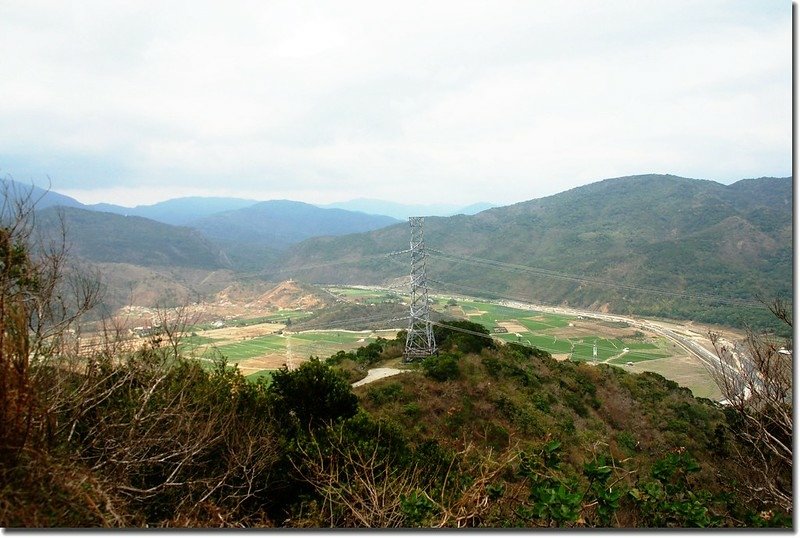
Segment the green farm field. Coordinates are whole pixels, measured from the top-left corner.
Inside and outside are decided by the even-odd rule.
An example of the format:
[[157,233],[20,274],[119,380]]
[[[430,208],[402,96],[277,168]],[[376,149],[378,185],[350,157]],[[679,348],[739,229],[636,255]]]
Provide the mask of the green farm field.
[[325,289],[330,293],[345,299],[352,299],[367,300],[375,302],[381,302],[389,300],[399,300],[403,294],[390,290],[377,290],[357,288],[337,287],[326,287]]
[[[504,341],[534,346],[557,356],[567,355],[571,360],[600,362],[607,361],[613,364],[654,360],[670,356],[666,350],[666,342],[661,338],[645,341],[625,324],[611,324],[607,322],[581,323],[573,316],[536,312],[508,307],[480,301],[460,300],[458,305],[470,321],[479,323],[490,329],[510,323],[515,330],[504,333],[496,333],[495,336]],[[609,338],[608,332],[620,333],[622,335]],[[593,351],[596,343],[597,355]]]
[[286,364],[297,364],[313,356],[325,358],[341,350],[354,350],[375,341],[378,337],[393,339],[397,334],[396,330],[368,331],[315,330],[295,333],[288,332],[243,338],[236,342],[199,336],[187,337],[192,346],[191,355],[210,364],[213,358],[223,357],[231,364],[236,364],[248,376],[258,372],[275,370]]
[[[661,336],[643,332],[625,323],[514,308],[488,301],[461,297],[455,300],[445,296],[431,296],[431,308],[447,317],[459,317],[483,325],[499,340],[533,346],[551,353],[558,360],[570,360],[593,363],[607,363],[632,371],[654,371],[691,389],[699,396],[713,396],[719,392],[708,373],[685,356],[684,352]],[[210,363],[213,357],[225,357],[229,363],[237,364],[245,375],[263,377],[286,364],[296,365],[312,356],[328,357],[340,350],[350,351],[373,342],[379,336],[392,340],[396,335],[396,331],[309,330],[295,333],[284,323],[288,317],[299,320],[310,314],[300,312],[283,312],[251,320],[232,320],[229,327],[235,333],[224,338],[215,338],[216,331],[202,331],[186,338],[185,345],[190,346],[195,356]],[[401,301],[409,299],[390,290],[337,287],[324,288],[330,293],[344,299],[365,302]]]

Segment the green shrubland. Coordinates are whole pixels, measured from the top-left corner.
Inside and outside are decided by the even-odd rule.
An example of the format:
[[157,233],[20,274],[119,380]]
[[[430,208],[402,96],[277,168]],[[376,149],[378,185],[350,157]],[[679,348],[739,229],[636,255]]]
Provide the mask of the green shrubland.
[[[271,384],[249,381],[222,359],[210,370],[152,345],[130,355],[31,366],[37,378],[49,381],[32,387],[39,405],[29,439],[14,461],[5,460],[0,468],[0,522],[3,526],[72,527],[124,526],[237,527],[681,527],[790,525],[790,516],[772,506],[747,503],[736,488],[748,470],[735,467],[723,454],[736,448],[724,411],[711,401],[694,399],[688,391],[656,374],[632,375],[616,368],[555,361],[545,353],[521,346],[492,344],[488,344],[465,352],[456,344],[405,374],[353,389],[339,371],[341,355],[308,361],[295,370],[276,371]],[[398,349],[397,342],[382,339],[359,357],[381,356],[385,348]]]

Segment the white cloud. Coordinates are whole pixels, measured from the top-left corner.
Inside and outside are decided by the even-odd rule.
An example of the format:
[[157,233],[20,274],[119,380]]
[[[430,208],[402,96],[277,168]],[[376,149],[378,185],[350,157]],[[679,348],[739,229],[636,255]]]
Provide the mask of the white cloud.
[[390,198],[411,202],[424,195],[465,203],[481,200],[512,202],[553,193],[588,181],[629,173],[666,172],[725,181],[754,176],[791,173],[791,6],[757,0],[732,2],[719,0],[538,2],[504,0],[496,2],[370,2],[90,3],[6,2],[0,5],[0,51],[0,58],[0,171],[24,180],[51,176],[54,189],[90,196],[100,185],[119,202],[129,199],[125,192],[202,193],[245,194],[263,199],[292,194],[303,200],[323,202],[357,196]]

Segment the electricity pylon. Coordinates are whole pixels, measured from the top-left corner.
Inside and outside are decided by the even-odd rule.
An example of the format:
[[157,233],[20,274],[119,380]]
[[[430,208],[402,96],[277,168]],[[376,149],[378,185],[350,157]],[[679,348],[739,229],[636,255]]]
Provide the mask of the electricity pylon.
[[411,285],[410,318],[404,355],[404,360],[408,362],[429,356],[437,352],[430,318],[426,277],[426,256],[424,242],[423,227],[424,217],[409,217],[411,229]]

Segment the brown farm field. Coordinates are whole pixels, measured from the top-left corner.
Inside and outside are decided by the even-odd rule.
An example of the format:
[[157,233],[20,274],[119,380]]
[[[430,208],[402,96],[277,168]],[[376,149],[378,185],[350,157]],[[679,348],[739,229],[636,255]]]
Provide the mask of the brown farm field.
[[281,323],[261,323],[243,327],[225,327],[217,329],[209,329],[202,332],[202,336],[214,339],[216,345],[223,345],[238,342],[244,340],[275,334],[285,329],[286,325]]

